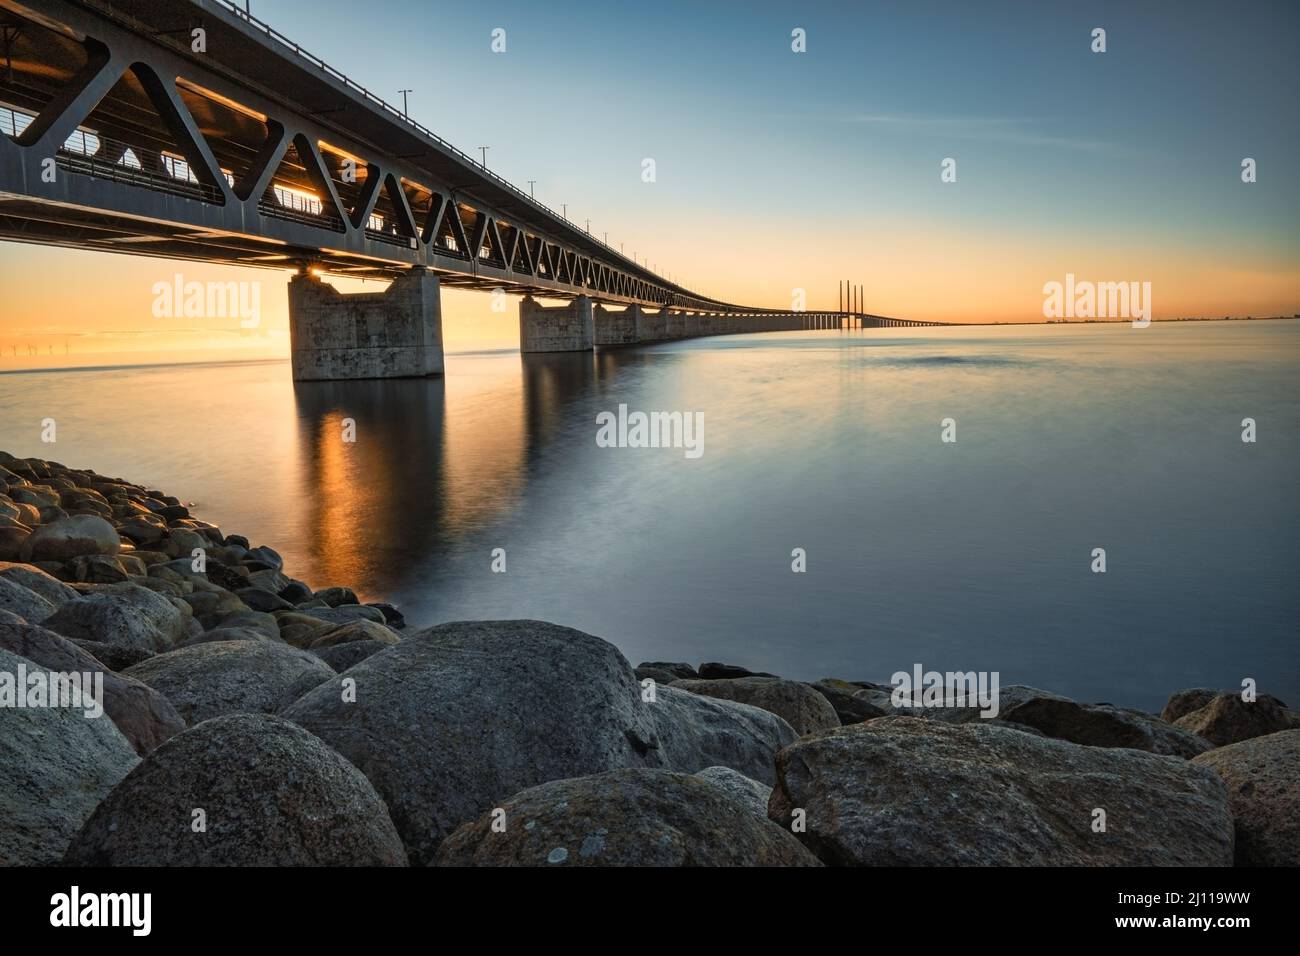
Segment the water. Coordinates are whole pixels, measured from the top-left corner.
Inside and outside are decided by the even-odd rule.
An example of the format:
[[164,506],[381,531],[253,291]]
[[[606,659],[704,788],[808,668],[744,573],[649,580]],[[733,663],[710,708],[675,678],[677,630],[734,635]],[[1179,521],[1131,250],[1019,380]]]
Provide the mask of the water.
[[[367,599],[395,601],[416,626],[466,618],[531,617],[570,625],[613,640],[631,660],[729,661],[798,678],[886,679],[897,669],[986,670],[1076,697],[1158,709],[1170,691],[1191,686],[1237,687],[1245,676],[1291,703],[1300,702],[1300,482],[1300,321],[1176,324],[807,332],[713,338],[590,355],[521,356],[511,351],[449,355],[446,380],[294,384],[281,361],[0,374],[0,448],[126,477],[193,501],[197,514],[282,551],[289,570],[315,587],[350,583]],[[623,402],[631,409],[704,412],[704,455],[691,461],[678,449],[598,449],[594,416]],[[57,420],[57,445],[39,442],[40,421]],[[791,573],[792,548],[807,549],[807,574]],[[956,419],[957,443],[940,442],[940,420]],[[1106,548],[1107,574],[1090,572],[1093,548]],[[1258,442],[1241,442],[1242,418],[1258,422]],[[491,573],[492,549],[505,548],[507,573]],[[343,418],[356,419],[357,443],[341,442]]]

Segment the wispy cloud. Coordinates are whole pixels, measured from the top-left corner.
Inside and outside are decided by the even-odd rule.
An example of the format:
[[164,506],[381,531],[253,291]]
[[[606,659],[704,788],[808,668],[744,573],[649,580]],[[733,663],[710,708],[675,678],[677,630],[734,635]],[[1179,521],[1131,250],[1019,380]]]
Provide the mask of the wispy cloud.
[[1135,152],[1129,147],[1103,140],[1054,135],[1043,130],[1044,120],[1025,118],[978,117],[950,117],[878,113],[874,114],[853,114],[826,118],[831,121],[914,134],[954,139],[976,140],[1018,146],[1053,148],[1108,155],[1131,155]]

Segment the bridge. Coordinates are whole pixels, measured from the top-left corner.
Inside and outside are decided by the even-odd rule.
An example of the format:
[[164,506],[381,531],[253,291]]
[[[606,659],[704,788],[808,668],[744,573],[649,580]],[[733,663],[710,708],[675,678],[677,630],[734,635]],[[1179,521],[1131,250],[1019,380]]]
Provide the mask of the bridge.
[[[337,379],[442,374],[441,286],[519,294],[521,348],[524,352],[585,350],[704,335],[799,329],[938,325],[866,314],[844,289],[836,311],[781,311],[723,302],[686,289],[609,247],[228,0],[0,0],[0,238],[13,241],[298,271],[288,287],[292,364],[295,379]],[[321,274],[393,280],[385,292],[343,294],[321,280]],[[537,298],[561,300],[565,305],[544,307]]]

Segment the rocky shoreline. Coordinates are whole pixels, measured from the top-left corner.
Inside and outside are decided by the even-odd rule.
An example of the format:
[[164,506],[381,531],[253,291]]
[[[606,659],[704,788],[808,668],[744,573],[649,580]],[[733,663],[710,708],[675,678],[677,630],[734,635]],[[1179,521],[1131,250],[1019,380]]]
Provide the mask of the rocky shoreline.
[[[1273,697],[1207,689],[1177,691],[1159,716],[1016,685],[1002,688],[997,718],[984,719],[976,706],[899,706],[887,685],[829,678],[809,684],[719,663],[644,662],[634,669],[612,643],[566,627],[535,621],[458,622],[408,633],[396,607],[364,603],[338,582],[316,589],[288,574],[278,553],[194,517],[179,499],[123,480],[0,452],[0,865],[147,865],[1300,865],[1300,717]],[[55,687],[70,675],[86,675],[101,696],[102,716],[34,697],[33,686]]]

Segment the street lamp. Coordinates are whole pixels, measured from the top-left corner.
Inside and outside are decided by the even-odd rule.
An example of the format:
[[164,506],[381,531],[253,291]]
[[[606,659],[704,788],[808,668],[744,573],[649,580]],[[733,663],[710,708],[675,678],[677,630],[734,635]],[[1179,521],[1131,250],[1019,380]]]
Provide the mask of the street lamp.
[[530,198],[535,198],[534,192],[535,180],[527,180],[530,187]]
[[487,146],[479,146],[478,148],[480,149],[482,158],[481,163],[482,167],[486,170],[486,152],[491,147]]
[[411,89],[403,89],[399,91],[403,98],[403,117],[408,119],[408,105],[407,94],[414,91]]

